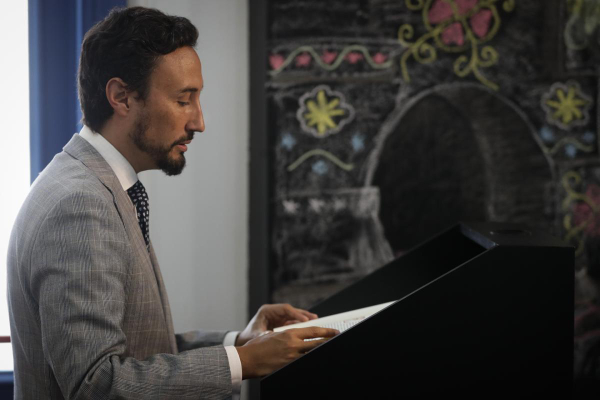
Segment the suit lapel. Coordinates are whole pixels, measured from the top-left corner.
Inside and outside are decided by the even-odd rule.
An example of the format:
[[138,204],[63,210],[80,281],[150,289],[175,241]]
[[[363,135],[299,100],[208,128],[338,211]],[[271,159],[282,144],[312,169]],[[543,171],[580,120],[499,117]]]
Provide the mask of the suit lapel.
[[151,261],[145,243],[136,215],[135,207],[127,194],[123,189],[117,177],[112,169],[97,151],[86,140],[75,134],[74,136],[64,148],[65,151],[88,167],[111,193],[127,233],[131,240],[132,247],[135,252],[135,256],[141,259],[145,259],[147,265],[151,265]]
[[171,314],[164,284],[155,254],[151,244],[148,252],[136,215],[135,207],[127,194],[123,189],[113,170],[97,151],[85,140],[76,133],[63,149],[67,153],[80,161],[91,170],[111,193],[127,234],[130,239],[134,258],[142,261],[147,274],[152,278],[147,280],[152,283],[152,289],[157,297],[161,299],[163,315],[169,334],[171,347],[176,351],[176,345]]

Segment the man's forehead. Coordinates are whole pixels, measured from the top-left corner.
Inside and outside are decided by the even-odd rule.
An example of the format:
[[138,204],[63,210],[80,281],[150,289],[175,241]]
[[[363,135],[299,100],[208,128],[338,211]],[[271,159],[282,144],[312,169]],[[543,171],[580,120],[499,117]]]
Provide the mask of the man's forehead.
[[191,47],[182,47],[170,53],[160,57],[152,74],[151,79],[151,83],[160,87],[168,87],[170,91],[176,90],[178,93],[197,92],[203,89],[202,69],[200,60],[195,50]]

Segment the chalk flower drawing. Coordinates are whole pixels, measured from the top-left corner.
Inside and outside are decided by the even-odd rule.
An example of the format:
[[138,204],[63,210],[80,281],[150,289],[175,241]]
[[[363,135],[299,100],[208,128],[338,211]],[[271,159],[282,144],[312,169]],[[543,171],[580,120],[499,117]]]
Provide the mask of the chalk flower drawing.
[[335,198],[333,203],[333,207],[335,211],[338,211],[343,210],[347,208],[347,204],[346,200],[338,198]]
[[311,61],[311,55],[305,52],[303,53],[302,53],[296,57],[296,66],[299,67],[305,67],[310,65]]
[[338,212],[348,208],[348,202],[344,199],[336,197],[332,199],[308,198],[305,205],[303,205],[299,202],[291,199],[283,199],[281,203],[282,204],[284,213],[288,215],[301,215],[299,211],[306,209],[316,213],[320,213],[324,211],[331,210]]
[[346,103],[344,96],[339,92],[333,90],[324,84],[316,87],[310,92],[304,94],[299,100],[300,107],[297,112],[297,117],[303,130],[318,138],[322,138],[337,133],[348,123],[354,118],[354,111],[353,107]]
[[325,175],[329,170],[329,168],[326,162],[322,160],[318,160],[312,165],[312,169],[316,174],[321,175]]
[[562,178],[562,185],[567,194],[562,203],[562,208],[565,213],[563,220],[563,226],[566,231],[565,241],[576,244],[576,250],[575,255],[578,256],[582,254],[586,237],[596,237],[600,236],[600,187],[594,183],[587,185],[584,192],[577,189],[581,185],[582,181],[581,175],[574,171],[568,171]]
[[296,214],[300,206],[301,205],[293,200],[283,200],[282,203],[286,214],[292,214],[292,215]]
[[355,133],[352,138],[351,141],[352,147],[354,151],[358,153],[358,152],[362,151],[365,147],[365,136],[359,133]]
[[281,142],[281,147],[285,148],[286,150],[291,151],[297,143],[295,138],[289,133],[285,133],[282,137]]
[[[398,41],[407,48],[401,58],[401,67],[404,80],[410,82],[407,64],[408,59],[412,56],[420,64],[430,63],[437,60],[437,49],[449,53],[466,53],[458,57],[453,64],[454,73],[461,78],[471,74],[483,84],[497,91],[499,85],[487,79],[481,72],[479,68],[487,68],[496,64],[499,57],[497,51],[490,45],[479,47],[494,38],[499,29],[501,22],[496,4],[501,0],[405,0],[406,5],[410,10],[422,12],[423,24],[427,32],[416,40],[412,41],[415,31],[413,26],[409,24],[401,25],[398,31]],[[513,11],[515,4],[514,0],[502,0],[503,9],[507,12]]]
[[592,104],[592,98],[582,92],[579,83],[572,81],[565,83],[558,82],[553,84],[548,92],[542,96],[541,107],[545,110],[547,121],[563,129],[569,130],[575,126],[585,126],[589,120],[589,110]]
[[591,205],[586,202],[579,202],[575,207],[573,213],[573,222],[575,226],[585,225],[585,232],[589,235],[596,237],[600,236],[600,216],[598,212],[600,204],[600,187],[595,184],[591,184],[586,188],[585,195],[593,205]]
[[315,198],[311,198],[310,200],[309,198],[309,206],[311,210],[318,214],[323,210],[326,205],[326,203],[324,200]]

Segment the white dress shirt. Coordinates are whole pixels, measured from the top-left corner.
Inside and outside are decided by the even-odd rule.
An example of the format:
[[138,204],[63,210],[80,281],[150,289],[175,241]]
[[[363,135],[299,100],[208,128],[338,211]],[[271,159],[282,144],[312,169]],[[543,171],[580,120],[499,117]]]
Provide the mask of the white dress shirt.
[[[117,177],[124,191],[126,191],[138,181],[137,174],[131,165],[123,155],[108,141],[100,134],[94,132],[88,127],[84,125],[79,135],[93,146],[110,166]],[[241,390],[242,374],[242,368],[240,358],[234,345],[239,332],[235,331],[227,332],[223,342],[229,362],[231,373],[234,399],[239,398],[239,394]],[[135,211],[135,205],[132,204]],[[137,210],[135,214],[137,217]]]

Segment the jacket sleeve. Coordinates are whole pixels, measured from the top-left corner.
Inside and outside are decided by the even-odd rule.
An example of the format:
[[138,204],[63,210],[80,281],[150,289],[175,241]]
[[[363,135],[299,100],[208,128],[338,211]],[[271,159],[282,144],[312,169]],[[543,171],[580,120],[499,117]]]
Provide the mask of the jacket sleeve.
[[31,292],[38,307],[44,357],[50,365],[64,397],[69,399],[148,398],[199,398],[216,399],[229,398],[232,393],[230,369],[225,349],[221,346],[208,347],[186,351],[179,354],[156,354],[142,361],[127,356],[127,338],[123,330],[127,296],[127,283],[131,276],[130,265],[132,252],[120,217],[114,205],[97,194],[81,192],[68,195],[53,207],[40,227],[33,247],[35,264],[31,264],[30,277]]
[[179,352],[210,346],[222,345],[227,332],[227,331],[194,330],[192,331],[176,334],[176,339],[178,350]]

